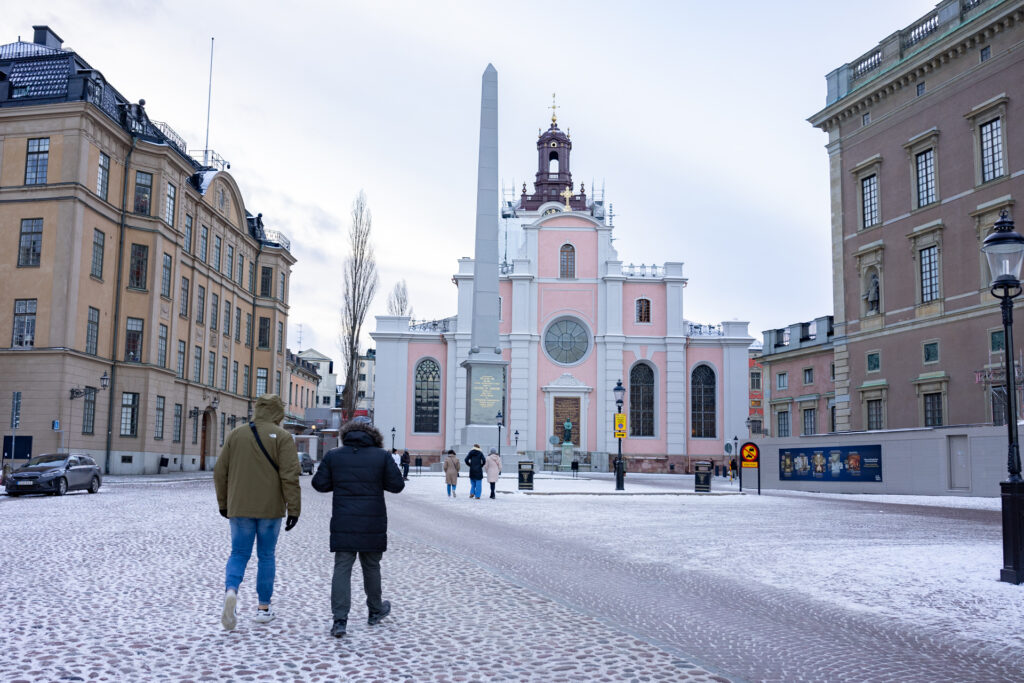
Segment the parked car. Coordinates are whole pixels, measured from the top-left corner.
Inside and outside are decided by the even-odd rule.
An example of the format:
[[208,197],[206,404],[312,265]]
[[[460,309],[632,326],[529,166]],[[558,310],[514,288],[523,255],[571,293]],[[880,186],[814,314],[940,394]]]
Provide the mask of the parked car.
[[14,496],[29,493],[48,493],[61,496],[69,490],[82,489],[95,494],[101,486],[102,478],[100,469],[92,457],[82,454],[52,453],[32,457],[28,463],[15,470],[5,484],[7,495]]
[[298,455],[301,469],[300,474],[308,474],[312,475],[314,471],[314,461],[308,453],[300,452]]

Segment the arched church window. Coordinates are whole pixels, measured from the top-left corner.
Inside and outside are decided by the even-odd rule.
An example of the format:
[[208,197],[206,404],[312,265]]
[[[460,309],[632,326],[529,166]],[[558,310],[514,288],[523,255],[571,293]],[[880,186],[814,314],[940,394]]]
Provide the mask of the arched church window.
[[694,369],[691,375],[691,436],[697,438],[716,438],[716,379],[713,371],[708,365],[701,365]]
[[414,432],[439,432],[440,382],[440,370],[436,361],[429,359],[425,359],[416,366],[414,390]]
[[575,278],[575,250],[572,245],[566,244],[560,248],[560,278]]
[[636,322],[641,323],[651,323],[651,304],[649,299],[641,298],[636,300]]
[[629,404],[629,410],[630,436],[639,437],[654,437],[654,371],[650,366],[643,363],[639,363],[633,367],[630,373]]
[[557,152],[552,151],[549,156],[549,174],[559,174],[559,157]]

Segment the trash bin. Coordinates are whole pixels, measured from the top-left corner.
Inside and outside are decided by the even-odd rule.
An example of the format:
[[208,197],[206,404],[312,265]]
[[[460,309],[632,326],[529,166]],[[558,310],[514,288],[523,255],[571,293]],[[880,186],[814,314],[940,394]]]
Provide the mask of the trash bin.
[[534,464],[532,461],[518,461],[518,490],[533,490]]
[[711,479],[713,467],[712,463],[708,461],[699,461],[694,464],[695,470],[695,492],[711,492]]

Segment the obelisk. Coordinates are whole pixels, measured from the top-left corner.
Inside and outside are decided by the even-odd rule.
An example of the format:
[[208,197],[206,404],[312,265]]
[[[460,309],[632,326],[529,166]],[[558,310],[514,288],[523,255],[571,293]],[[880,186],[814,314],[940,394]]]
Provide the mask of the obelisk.
[[466,396],[466,418],[462,439],[464,444],[496,445],[498,436],[496,425],[497,413],[505,413],[506,377],[506,364],[501,355],[499,336],[499,299],[498,286],[499,230],[498,145],[497,72],[489,63],[482,76],[482,89],[480,123],[472,312],[470,349],[467,359],[462,364],[467,373]]

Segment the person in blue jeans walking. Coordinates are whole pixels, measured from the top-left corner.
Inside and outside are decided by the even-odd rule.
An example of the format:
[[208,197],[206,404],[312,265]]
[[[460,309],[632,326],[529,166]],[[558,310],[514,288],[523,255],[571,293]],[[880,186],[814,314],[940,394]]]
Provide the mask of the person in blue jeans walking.
[[266,623],[276,618],[271,606],[276,569],[276,545],[281,526],[282,518],[286,517],[285,531],[292,530],[300,515],[301,495],[299,485],[300,468],[296,447],[291,435],[278,425],[284,417],[284,404],[278,395],[267,394],[256,400],[253,422],[235,428],[226,438],[214,469],[214,481],[220,514],[229,520],[231,548],[225,571],[225,593],[222,614],[222,626],[229,631],[237,626],[237,594],[255,543],[257,551],[257,572],[256,585],[258,604],[253,620],[257,623]]
[[467,455],[464,461],[469,468],[470,488],[470,498],[480,499],[482,490],[483,470],[485,463],[485,458],[478,443],[474,445]]

